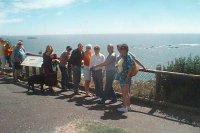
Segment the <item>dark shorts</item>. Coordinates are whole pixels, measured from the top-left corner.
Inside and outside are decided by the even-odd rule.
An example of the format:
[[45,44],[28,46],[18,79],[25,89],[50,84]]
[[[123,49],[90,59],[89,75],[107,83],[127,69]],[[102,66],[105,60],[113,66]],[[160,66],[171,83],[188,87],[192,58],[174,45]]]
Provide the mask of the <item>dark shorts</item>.
[[14,62],[13,65],[14,69],[19,70],[23,68],[20,64],[19,62]]

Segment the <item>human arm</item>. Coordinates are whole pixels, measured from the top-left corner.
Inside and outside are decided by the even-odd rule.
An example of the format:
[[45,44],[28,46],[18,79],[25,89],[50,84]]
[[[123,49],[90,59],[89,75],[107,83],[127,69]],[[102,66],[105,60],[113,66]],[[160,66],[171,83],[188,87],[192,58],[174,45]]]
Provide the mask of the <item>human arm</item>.
[[99,64],[95,66],[93,66],[93,68],[102,67],[107,65],[108,63],[108,61],[104,61],[104,62]]
[[111,56],[109,59],[108,56],[106,60],[104,55],[103,57],[102,55],[102,60],[103,62],[95,66],[94,67],[94,68],[106,66],[112,63],[114,62],[112,61],[116,61],[116,56],[115,55],[111,55]]
[[125,79],[126,83],[128,83],[131,76],[132,68],[134,64],[133,60],[129,55],[125,61],[127,62],[123,62],[127,64],[127,68],[124,69],[128,69],[127,72],[126,78]]
[[22,61],[19,57],[19,51],[16,49],[15,48],[13,55],[13,57],[15,61],[20,63],[21,65]]
[[135,62],[139,65],[145,70],[146,70],[145,66],[137,59],[135,57]]

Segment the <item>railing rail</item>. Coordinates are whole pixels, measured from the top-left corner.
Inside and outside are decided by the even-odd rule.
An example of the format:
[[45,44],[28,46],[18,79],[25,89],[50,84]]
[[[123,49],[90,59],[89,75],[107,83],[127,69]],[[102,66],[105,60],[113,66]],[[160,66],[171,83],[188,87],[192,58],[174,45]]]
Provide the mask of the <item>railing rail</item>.
[[174,75],[175,76],[182,76],[190,78],[200,78],[200,75],[189,74],[183,73],[173,72],[158,70],[149,69],[145,70],[141,69],[138,71],[144,72],[158,74]]

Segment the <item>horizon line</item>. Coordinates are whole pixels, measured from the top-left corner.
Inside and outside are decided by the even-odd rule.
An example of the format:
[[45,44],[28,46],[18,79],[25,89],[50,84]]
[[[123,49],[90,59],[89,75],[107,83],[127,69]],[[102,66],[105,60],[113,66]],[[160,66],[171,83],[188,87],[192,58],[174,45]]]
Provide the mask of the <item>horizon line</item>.
[[54,35],[121,35],[125,34],[123,35],[132,34],[200,34],[200,31],[199,33],[195,32],[182,32],[178,33],[180,32],[174,33],[169,33],[171,32],[167,33],[163,32],[158,33],[160,32],[156,33],[152,32],[153,33],[147,32],[148,33],[143,33],[137,32],[139,33],[72,33],[58,34],[9,34],[11,35],[6,34],[4,35],[0,35],[1,36],[44,36],[51,35],[49,36]]

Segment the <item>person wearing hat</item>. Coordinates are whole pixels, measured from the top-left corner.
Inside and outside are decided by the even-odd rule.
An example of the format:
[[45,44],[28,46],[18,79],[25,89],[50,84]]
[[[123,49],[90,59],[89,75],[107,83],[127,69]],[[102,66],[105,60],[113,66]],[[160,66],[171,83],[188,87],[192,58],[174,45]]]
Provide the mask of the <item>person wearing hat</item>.
[[13,56],[13,66],[14,70],[13,74],[15,82],[16,81],[21,81],[18,79],[21,73],[22,73],[22,70],[23,66],[22,68],[21,64],[25,58],[26,55],[25,50],[23,46],[23,41],[19,40],[21,41],[18,41],[18,42],[15,48],[14,47]]
[[91,57],[90,64],[90,68],[92,72],[93,79],[95,86],[95,92],[97,97],[101,99],[103,98],[103,68],[102,66],[96,67],[95,66],[104,62],[105,60],[105,56],[101,53],[100,52],[100,46],[95,46],[94,49],[94,53]]
[[92,47],[91,43],[90,45],[89,43],[86,47],[86,51],[84,53],[83,58],[84,64],[83,62],[84,66],[83,73],[84,73],[84,77],[85,85],[84,84],[85,88],[86,96],[90,97],[93,96],[91,92],[90,94],[89,88],[91,79],[91,74],[89,66],[92,53],[91,51]]
[[59,66],[61,73],[61,86],[63,91],[67,89],[68,87],[68,68],[67,70],[68,66],[68,62],[70,58],[72,48],[69,46],[67,46],[65,51],[61,54],[60,58],[60,62]]

